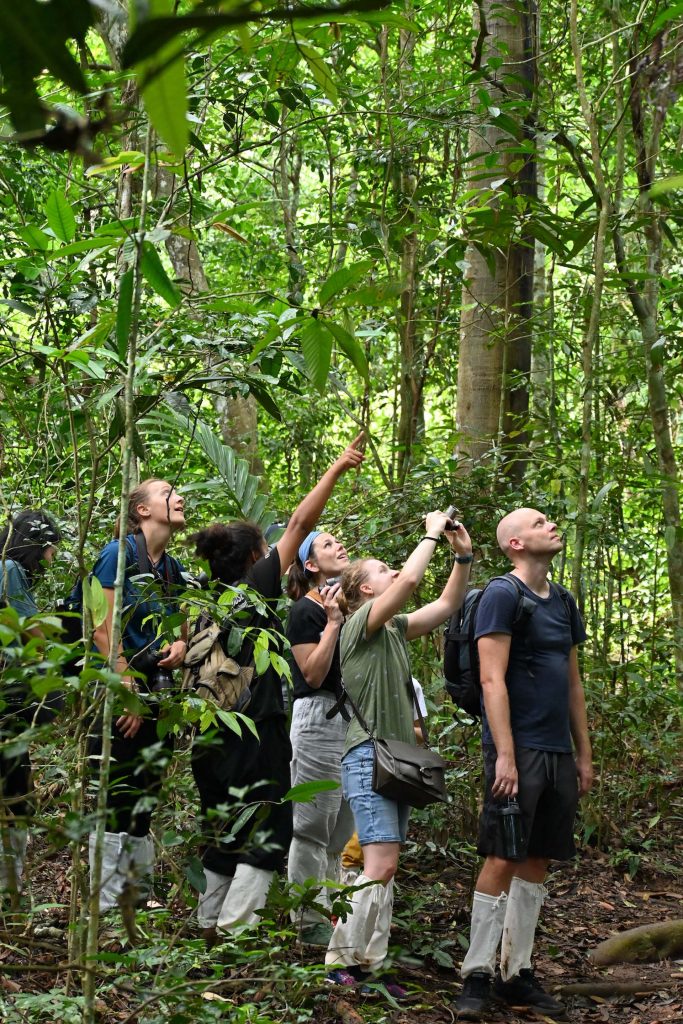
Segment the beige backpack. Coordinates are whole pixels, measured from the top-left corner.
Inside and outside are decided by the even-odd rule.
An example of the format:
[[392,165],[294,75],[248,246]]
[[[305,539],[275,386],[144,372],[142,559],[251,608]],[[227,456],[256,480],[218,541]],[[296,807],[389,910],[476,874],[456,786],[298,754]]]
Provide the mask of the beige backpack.
[[253,643],[247,635],[238,656],[243,664],[226,654],[223,644],[230,632],[230,626],[221,626],[201,615],[194,634],[189,643],[185,658],[182,691],[191,691],[201,698],[215,702],[221,710],[243,712],[248,708],[252,698],[251,686],[255,670],[253,659]]

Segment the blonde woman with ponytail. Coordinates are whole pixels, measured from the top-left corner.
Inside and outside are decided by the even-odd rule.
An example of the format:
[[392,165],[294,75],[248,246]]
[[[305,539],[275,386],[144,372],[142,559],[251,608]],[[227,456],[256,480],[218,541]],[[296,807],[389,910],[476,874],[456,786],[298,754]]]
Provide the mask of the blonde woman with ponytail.
[[[426,532],[400,571],[391,568],[373,557],[354,562],[342,572],[340,607],[347,617],[340,639],[340,658],[344,686],[372,735],[380,739],[392,739],[415,744],[413,696],[408,642],[428,633],[443,623],[463,604],[472,558],[472,543],[463,525],[450,523],[445,513],[434,511],[426,517]],[[373,792],[372,787],[374,748],[370,735],[355,716],[348,727],[341,766],[343,794],[351,806],[364,858],[363,873],[356,879],[351,912],[337,923],[326,954],[329,983],[345,986],[367,985],[379,979],[392,996],[401,999],[407,994],[398,980],[380,974],[387,953],[393,905],[393,880],[398,864],[400,848],[406,839],[410,808]],[[405,615],[401,611],[419,584],[442,536],[446,538],[455,557],[451,574],[438,600]]]
[[[148,712],[143,716],[123,712],[115,720],[112,732],[112,755],[107,801],[107,817],[99,898],[100,912],[114,909],[127,883],[134,882],[139,903],[144,904],[150,896],[154,861],[154,846],[150,832],[152,809],[160,788],[162,773],[172,753],[172,738],[157,739],[160,683],[172,684],[168,674],[182,665],[186,649],[185,628],[179,637],[162,637],[159,632],[163,619],[179,609],[173,597],[184,589],[182,565],[165,551],[170,539],[185,525],[184,500],[171,484],[162,479],[152,478],[143,481],[130,494],[126,527],[126,575],[124,580],[122,633],[115,669],[121,675],[123,685],[137,692]],[[93,642],[104,659],[110,656],[114,594],[119,542],[117,538],[104,546],[91,573],[101,584],[108,603],[108,613],[103,623],[94,631]],[[91,740],[91,757],[96,768],[102,747],[102,736],[96,725]],[[92,873],[95,834],[90,835],[90,861]],[[117,521],[115,537],[120,528]]]

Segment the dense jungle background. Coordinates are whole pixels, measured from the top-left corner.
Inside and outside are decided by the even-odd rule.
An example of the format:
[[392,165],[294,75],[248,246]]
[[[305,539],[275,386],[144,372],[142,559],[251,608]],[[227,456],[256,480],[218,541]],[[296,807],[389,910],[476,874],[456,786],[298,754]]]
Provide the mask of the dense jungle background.
[[[567,540],[555,574],[578,598],[590,636],[581,654],[598,778],[578,821],[579,860],[553,873],[544,921],[542,974],[559,985],[587,979],[634,982],[631,990],[573,996],[572,1020],[681,1021],[681,961],[600,972],[586,960],[590,947],[619,927],[681,916],[680,698],[683,687],[683,530],[680,517],[683,374],[680,231],[683,214],[683,4],[661,0],[543,0],[276,2],[214,0],[23,0],[0,7],[0,266],[0,498],[2,523],[23,507],[45,507],[65,532],[57,559],[38,591],[49,648],[22,639],[16,614],[0,611],[0,643],[24,647],[13,669],[38,697],[63,689],[66,708],[52,725],[27,729],[18,741],[33,750],[36,804],[25,893],[5,904],[0,939],[0,1004],[6,1021],[208,1022],[213,1021],[451,1021],[476,863],[473,844],[480,785],[478,726],[448,703],[442,687],[440,636],[414,647],[414,671],[424,685],[440,751],[451,760],[452,805],[416,814],[399,886],[393,950],[413,984],[409,1007],[329,998],[317,959],[296,945],[287,910],[303,894],[277,889],[261,929],[208,953],[193,923],[199,862],[195,796],[182,737],[155,818],[161,910],[121,922],[104,942],[89,921],[85,845],[96,797],[87,772],[86,725],[96,679],[118,693],[113,675],[91,664],[74,668],[54,620],[55,605],[91,567],[134,480],[155,475],[176,482],[185,498],[188,529],[172,552],[199,572],[187,536],[202,525],[239,516],[279,524],[362,426],[368,439],[364,466],[341,481],[323,519],[356,556],[370,551],[399,566],[416,541],[423,513],[455,503],[476,544],[475,584],[505,570],[494,542],[500,515],[520,504],[538,507],[558,522]],[[168,721],[207,728],[207,711],[186,698]],[[420,599],[434,595],[449,566],[441,551],[421,588]],[[95,594],[86,603],[86,628],[102,614]]]

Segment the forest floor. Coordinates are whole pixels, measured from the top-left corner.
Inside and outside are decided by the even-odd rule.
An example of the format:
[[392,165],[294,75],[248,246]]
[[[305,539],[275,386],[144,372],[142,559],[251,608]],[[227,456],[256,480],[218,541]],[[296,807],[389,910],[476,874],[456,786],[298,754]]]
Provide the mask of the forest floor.
[[[220,970],[197,955],[186,977],[206,980],[209,996],[226,1002],[220,1019],[261,1022],[313,1020],[317,1024],[452,1024],[455,1018],[451,1005],[460,988],[456,965],[461,961],[468,926],[473,860],[457,860],[430,844],[421,843],[419,831],[401,865],[391,946],[397,958],[394,968],[411,990],[408,1002],[392,1006],[383,999],[363,1000],[353,993],[330,991],[322,982],[322,969],[312,969],[321,956],[302,956],[301,948],[276,938],[273,930],[262,939],[271,946],[269,982],[250,983],[248,959],[237,967],[224,952]],[[683,917],[683,848],[668,836],[666,861],[648,857],[633,880],[606,855],[587,847],[573,863],[559,866],[548,876],[548,894],[537,936],[535,968],[549,990],[580,982],[637,982],[643,990],[630,995],[566,997],[570,1021],[591,1024],[670,1024],[683,1021],[683,960],[596,968],[588,960],[588,952],[611,933],[647,923]],[[61,1011],[62,1002],[50,1002],[50,994],[63,989],[66,974],[57,965],[66,963],[65,930],[35,927],[40,914],[29,930],[0,934],[0,1015],[2,1021],[68,1021],[80,1019]],[[99,1020],[131,1024],[151,1020],[201,1020],[205,1017],[137,1015],[144,992],[116,981],[111,988],[106,985],[107,972],[124,976],[133,969],[114,952],[102,967],[104,1000],[99,1002]],[[68,859],[65,852],[44,856],[34,848],[32,890],[33,905],[66,903],[68,895]],[[490,1024],[550,1018],[506,1009],[486,1017]],[[22,1011],[19,993],[44,996]],[[178,903],[171,916],[175,924],[190,911]],[[242,979],[231,992],[225,992],[226,978]],[[296,998],[292,1000],[292,978],[299,969]],[[300,967],[311,965],[302,986]],[[248,1002],[255,1015],[239,1012]],[[263,961],[253,973],[264,975]]]

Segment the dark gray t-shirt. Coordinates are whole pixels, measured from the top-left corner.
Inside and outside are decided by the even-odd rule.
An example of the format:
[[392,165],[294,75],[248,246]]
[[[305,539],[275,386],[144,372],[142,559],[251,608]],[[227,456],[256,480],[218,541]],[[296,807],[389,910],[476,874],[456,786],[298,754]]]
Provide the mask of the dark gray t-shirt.
[[[517,746],[556,752],[572,752],[572,745],[569,724],[569,658],[572,647],[586,640],[586,633],[573,597],[568,593],[566,602],[554,584],[548,598],[541,598],[518,579],[523,590],[536,604],[536,610],[524,625],[512,628],[519,597],[513,583],[502,578],[492,581],[484,592],[477,610],[475,639],[498,632],[511,635],[510,657],[506,674],[513,738]],[[483,717],[483,742],[493,744],[493,739],[484,712]]]

